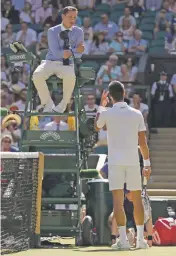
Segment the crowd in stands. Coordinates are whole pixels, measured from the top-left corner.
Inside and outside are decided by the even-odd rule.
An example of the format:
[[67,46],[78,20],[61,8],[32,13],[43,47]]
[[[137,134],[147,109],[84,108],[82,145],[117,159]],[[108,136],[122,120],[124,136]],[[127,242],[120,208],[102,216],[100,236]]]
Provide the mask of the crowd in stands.
[[[5,53],[10,43],[15,40],[20,41],[40,59],[42,58],[42,50],[48,49],[47,32],[50,27],[60,24],[61,20],[62,9],[66,6],[70,5],[78,7],[79,12],[76,24],[82,28],[84,32],[85,56],[107,55],[106,62],[101,65],[97,68],[96,87],[95,93],[89,93],[86,97],[85,110],[91,112],[96,112],[98,105],[98,99],[100,98],[103,84],[107,84],[111,81],[117,79],[125,84],[126,88],[126,97],[131,106],[138,109],[143,113],[146,124],[148,119],[149,107],[143,101],[142,96],[135,92],[133,85],[137,79],[138,71],[138,59],[147,52],[159,50],[174,54],[176,50],[176,0],[42,0],[1,0],[1,33],[2,37],[1,44],[2,48],[1,63],[1,107],[5,107],[11,110],[24,110],[26,100],[27,88],[30,77],[30,68],[28,64],[21,66],[14,70],[8,65]],[[170,81],[165,72],[161,69],[160,79],[151,84],[152,110],[152,114],[155,126],[171,126],[175,125],[176,115],[176,75],[175,73]],[[1,142],[9,144],[13,146],[17,146],[20,139],[20,124],[15,120],[7,121],[2,128],[2,138]],[[37,125],[39,129],[60,130],[74,129],[74,125],[71,125],[68,121],[61,118],[40,117]],[[106,131],[100,131],[98,143],[101,144],[106,143]],[[52,97],[57,101],[60,96],[55,92]],[[119,61],[119,56],[124,56],[123,61]],[[69,108],[72,109],[73,103],[73,98]],[[8,137],[4,137],[7,133]]]

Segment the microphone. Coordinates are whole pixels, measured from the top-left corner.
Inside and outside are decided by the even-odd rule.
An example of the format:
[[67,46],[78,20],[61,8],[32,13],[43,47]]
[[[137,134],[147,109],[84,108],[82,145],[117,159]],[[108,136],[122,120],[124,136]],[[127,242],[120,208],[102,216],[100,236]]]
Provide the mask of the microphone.
[[[70,50],[70,47],[68,34],[69,30],[64,30],[66,31],[61,31],[60,33],[60,37],[64,42],[64,44],[63,49],[66,50]],[[69,59],[63,59],[63,65],[64,65],[68,66],[69,64]]]

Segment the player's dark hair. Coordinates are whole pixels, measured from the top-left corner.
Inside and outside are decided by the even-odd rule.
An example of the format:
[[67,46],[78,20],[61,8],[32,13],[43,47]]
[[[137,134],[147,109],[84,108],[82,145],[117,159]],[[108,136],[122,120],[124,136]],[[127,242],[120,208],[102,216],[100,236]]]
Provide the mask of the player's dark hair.
[[77,12],[78,11],[77,8],[70,6],[68,6],[64,8],[63,11],[64,16],[65,15],[70,11],[76,11]]
[[121,82],[117,81],[112,81],[109,85],[109,94],[114,100],[115,101],[123,101],[124,99],[124,93],[125,91],[124,86]]

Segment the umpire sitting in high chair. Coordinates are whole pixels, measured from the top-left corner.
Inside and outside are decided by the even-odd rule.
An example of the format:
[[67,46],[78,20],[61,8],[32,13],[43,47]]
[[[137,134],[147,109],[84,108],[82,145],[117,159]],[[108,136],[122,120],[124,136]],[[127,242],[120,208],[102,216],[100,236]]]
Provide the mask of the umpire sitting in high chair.
[[[82,29],[74,25],[76,21],[78,12],[76,8],[71,6],[63,8],[62,20],[61,24],[53,27],[48,30],[48,42],[49,48],[48,52],[46,56],[46,60],[43,60],[34,72],[33,75],[33,81],[35,86],[37,90],[42,104],[44,108],[43,112],[55,112],[62,113],[65,111],[66,107],[70,100],[75,84],[75,76],[74,65],[72,55],[76,58],[81,58],[84,51],[84,44],[83,46],[84,38]],[[63,98],[61,102],[56,107],[52,100],[47,86],[46,81],[51,75],[55,75],[59,78],[63,79]],[[70,48],[65,43],[62,37],[62,31],[66,32],[69,42]]]

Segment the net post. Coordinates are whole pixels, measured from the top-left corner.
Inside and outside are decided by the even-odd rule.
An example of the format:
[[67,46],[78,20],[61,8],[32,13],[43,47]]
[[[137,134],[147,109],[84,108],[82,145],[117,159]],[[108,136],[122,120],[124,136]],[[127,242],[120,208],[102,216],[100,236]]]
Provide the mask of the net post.
[[41,209],[42,191],[42,183],[44,168],[44,155],[43,153],[39,153],[39,157],[38,172],[38,186],[37,190],[36,207],[36,220],[35,233],[33,238],[32,239],[32,247],[35,248],[39,248],[41,246],[40,235],[41,217]]

